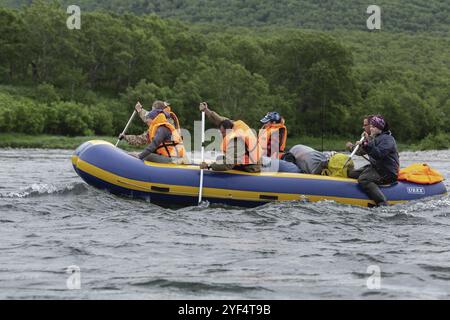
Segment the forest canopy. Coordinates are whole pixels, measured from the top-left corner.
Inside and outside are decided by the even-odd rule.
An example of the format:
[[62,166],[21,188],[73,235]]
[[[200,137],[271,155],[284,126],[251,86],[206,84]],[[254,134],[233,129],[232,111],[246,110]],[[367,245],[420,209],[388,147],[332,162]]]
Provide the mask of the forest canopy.
[[[72,135],[89,134],[118,134],[138,99],[148,108],[154,99],[169,100],[180,117],[183,127],[190,129],[199,117],[197,105],[201,101],[208,101],[213,109],[231,118],[244,120],[257,129],[259,120],[267,111],[278,110],[287,120],[290,135],[320,135],[324,129],[327,135],[339,136],[360,133],[360,117],[368,113],[382,113],[388,118],[397,138],[403,141],[416,141],[448,131],[450,107],[450,39],[442,34],[448,34],[448,15],[440,16],[439,12],[448,12],[448,5],[438,1],[428,1],[428,7],[420,12],[431,15],[426,32],[397,20],[395,29],[409,32],[323,31],[289,28],[291,15],[285,15],[284,27],[279,27],[278,18],[284,15],[285,5],[302,4],[309,10],[289,10],[298,13],[308,11],[314,17],[316,6],[310,1],[277,1],[280,12],[268,7],[269,15],[264,23],[276,25],[255,29],[257,18],[248,17],[248,27],[236,27],[230,19],[226,25],[193,24],[146,13],[152,12],[189,21],[180,12],[196,21],[216,22],[218,18],[207,20],[200,18],[203,12],[189,9],[199,7],[204,1],[79,1],[90,9],[104,8],[121,14],[105,11],[83,12],[81,30],[69,30],[66,26],[67,14],[65,8],[56,2],[36,1],[20,8],[21,1],[7,0],[7,4],[15,5],[21,9],[0,7],[0,132],[52,133]],[[231,11],[242,3],[256,12],[273,1],[208,1],[208,7],[228,5]],[[26,114],[39,115],[32,124],[26,122]],[[326,25],[305,25],[301,26],[326,30]],[[406,8],[414,4],[418,7],[424,1],[410,1]],[[135,124],[132,131],[139,132],[144,126]],[[349,29],[353,29],[353,15],[349,15]],[[340,8],[343,4],[324,1]]]
[[[390,32],[431,32],[443,35],[449,35],[450,17],[450,2],[439,0],[378,0],[374,3],[363,0],[323,0],[319,1],[307,0],[178,0],[79,0],[75,2],[71,0],[59,0],[65,7],[75,3],[85,10],[91,11],[100,9],[120,14],[131,13],[139,15],[144,14],[154,13],[163,18],[175,18],[194,23],[209,23],[238,26],[284,26],[323,30],[345,29],[350,30],[365,30],[365,22],[368,16],[366,10],[369,4],[376,4],[382,8],[383,28]],[[5,1],[7,5],[18,7],[29,4],[32,0],[0,0]]]

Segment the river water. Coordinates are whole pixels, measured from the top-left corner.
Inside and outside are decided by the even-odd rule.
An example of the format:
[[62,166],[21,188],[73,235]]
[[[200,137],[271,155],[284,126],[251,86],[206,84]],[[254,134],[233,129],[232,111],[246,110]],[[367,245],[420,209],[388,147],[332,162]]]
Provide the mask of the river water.
[[[445,196],[384,208],[368,209],[330,202],[308,203],[274,203],[251,209],[221,206],[203,208],[165,209],[147,202],[120,198],[88,186],[75,174],[70,161],[72,150],[0,149],[0,299],[281,299],[345,299],[450,299],[450,196]],[[426,162],[450,179],[450,151],[415,152],[401,153],[402,166],[415,162]],[[446,186],[450,191],[450,180],[446,180]]]

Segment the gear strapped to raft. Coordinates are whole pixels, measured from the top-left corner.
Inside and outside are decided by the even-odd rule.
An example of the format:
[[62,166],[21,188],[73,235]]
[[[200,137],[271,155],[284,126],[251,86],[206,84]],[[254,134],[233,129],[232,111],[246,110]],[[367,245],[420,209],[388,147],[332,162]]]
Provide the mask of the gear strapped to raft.
[[425,163],[414,163],[405,168],[404,168],[399,171],[398,180],[400,180],[422,184],[434,184],[443,181],[444,177],[437,170],[433,169]]

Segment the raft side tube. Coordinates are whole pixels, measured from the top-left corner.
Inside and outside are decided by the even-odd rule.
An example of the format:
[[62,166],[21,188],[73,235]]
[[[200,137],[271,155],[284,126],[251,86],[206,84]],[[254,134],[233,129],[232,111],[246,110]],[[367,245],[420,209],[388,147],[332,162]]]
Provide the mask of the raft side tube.
[[[113,193],[138,198],[149,198],[153,201],[195,205],[198,196],[199,174],[199,166],[154,163],[140,160],[129,155],[125,152],[108,142],[96,140],[84,143],[76,149],[72,157],[72,163],[76,172],[89,184],[102,189],[106,189]],[[204,180],[204,198],[212,203],[238,204],[248,206],[254,206],[273,201],[289,201],[296,200],[311,201],[330,200],[353,205],[368,206],[374,204],[362,190],[355,179],[330,177],[326,176],[291,173],[249,173],[233,170],[225,172],[205,171]],[[390,186],[383,186],[381,189],[391,204],[424,198],[430,196],[446,194],[447,191],[443,182],[431,185],[422,185],[406,182],[399,182]]]

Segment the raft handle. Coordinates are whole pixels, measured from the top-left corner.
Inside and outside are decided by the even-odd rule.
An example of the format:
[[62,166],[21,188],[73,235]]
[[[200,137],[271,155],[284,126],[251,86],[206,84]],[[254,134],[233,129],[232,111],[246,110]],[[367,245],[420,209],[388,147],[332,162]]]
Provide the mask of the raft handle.
[[151,190],[161,192],[170,192],[170,188],[160,187],[155,186],[151,186]]
[[117,182],[124,184],[133,186],[147,191],[148,189],[142,186],[135,184],[120,180],[121,179],[117,179]]
[[266,195],[260,195],[259,197],[260,199],[269,200],[278,200],[278,196]]

